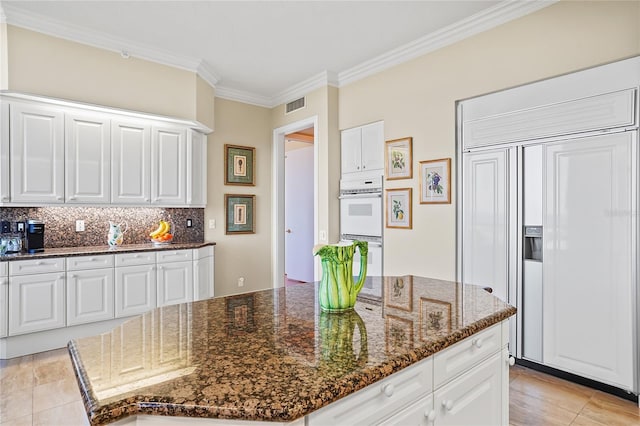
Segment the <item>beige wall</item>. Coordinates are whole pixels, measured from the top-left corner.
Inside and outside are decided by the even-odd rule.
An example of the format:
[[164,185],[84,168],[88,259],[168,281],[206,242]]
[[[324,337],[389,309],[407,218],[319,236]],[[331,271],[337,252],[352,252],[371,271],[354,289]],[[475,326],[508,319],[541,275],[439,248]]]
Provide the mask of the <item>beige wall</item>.
[[385,229],[385,274],[414,274],[446,279],[455,279],[456,237],[456,205],[419,205],[419,161],[449,157],[455,162],[455,105],[458,100],[640,54],[640,2],[582,2],[561,2],[532,14],[347,86],[340,89],[339,116],[341,130],[379,119],[384,119],[386,140],[413,136],[413,180],[385,181],[388,188],[413,187],[413,230]]
[[8,25],[8,90],[67,99],[189,119],[196,119],[196,77],[195,73],[135,58],[124,59],[117,53],[49,36],[17,27]]
[[[271,267],[271,133],[271,117],[269,109],[218,98],[216,98],[215,113],[216,131],[209,137],[208,154],[208,200],[205,212],[205,241],[216,241],[215,256],[215,292],[218,296],[270,288],[272,284]],[[256,163],[255,186],[240,186],[224,185],[224,144],[230,144],[255,147]],[[224,194],[256,194],[256,234],[225,235],[225,217]],[[209,219],[216,220],[216,229],[208,229]],[[237,284],[239,277],[245,277],[245,285],[239,288]]]

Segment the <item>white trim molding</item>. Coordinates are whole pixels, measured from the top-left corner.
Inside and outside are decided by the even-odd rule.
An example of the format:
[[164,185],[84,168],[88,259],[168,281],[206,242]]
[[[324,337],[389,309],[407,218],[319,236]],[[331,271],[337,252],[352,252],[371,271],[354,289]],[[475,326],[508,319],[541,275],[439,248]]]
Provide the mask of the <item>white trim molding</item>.
[[219,85],[215,87],[215,97],[221,98],[244,103],[267,108],[272,108],[272,98],[255,94],[250,92]]

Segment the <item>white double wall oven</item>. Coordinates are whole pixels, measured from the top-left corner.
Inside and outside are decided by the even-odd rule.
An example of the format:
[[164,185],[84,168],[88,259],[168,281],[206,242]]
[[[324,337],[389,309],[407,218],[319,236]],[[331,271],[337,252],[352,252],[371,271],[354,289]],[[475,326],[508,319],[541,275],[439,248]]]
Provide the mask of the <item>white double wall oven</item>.
[[636,395],[639,391],[639,351],[638,228],[639,152],[638,145],[640,57],[630,59],[460,102],[458,106],[458,190],[461,195],[458,213],[458,277],[462,282],[493,287],[494,294],[519,308],[517,316],[511,320],[511,353],[518,358],[590,379]]

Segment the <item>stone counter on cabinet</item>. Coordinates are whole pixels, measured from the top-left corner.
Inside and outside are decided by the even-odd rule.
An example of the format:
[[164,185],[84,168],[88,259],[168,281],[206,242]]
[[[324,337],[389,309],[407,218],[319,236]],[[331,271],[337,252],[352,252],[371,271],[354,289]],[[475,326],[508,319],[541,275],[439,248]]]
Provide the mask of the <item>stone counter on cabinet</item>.
[[[508,351],[508,319],[516,310],[479,287],[419,277],[407,276],[383,278],[378,299],[358,300],[354,311],[344,313],[321,312],[317,302],[317,287],[313,284],[303,284],[159,308],[126,322],[111,332],[70,342],[69,350],[90,423],[94,425],[113,423],[132,424],[152,416],[169,416],[162,419],[180,425],[180,418],[193,417],[202,423],[241,420],[303,424],[325,424],[339,411],[358,418],[339,417],[343,422],[374,421],[365,416],[377,415],[376,421],[396,422],[399,409],[404,421],[414,412],[426,416],[423,405],[431,407],[428,415],[439,416],[438,403],[451,413],[459,381],[466,375],[471,380],[488,380],[481,397],[475,409],[488,410],[492,403],[494,409],[486,414],[499,423],[508,418]],[[344,404],[357,406],[361,409],[344,411]],[[485,414],[473,412],[479,422]],[[465,382],[464,390],[474,385]]]

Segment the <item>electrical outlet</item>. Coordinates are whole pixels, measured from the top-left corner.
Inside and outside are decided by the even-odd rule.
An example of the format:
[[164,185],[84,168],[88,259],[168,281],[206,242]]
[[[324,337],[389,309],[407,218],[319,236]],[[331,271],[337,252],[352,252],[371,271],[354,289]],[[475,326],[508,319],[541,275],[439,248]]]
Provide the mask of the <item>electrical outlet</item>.
[[216,225],[216,223],[215,219],[210,219],[209,222],[209,228],[211,229],[215,229]]
[[84,220],[76,220],[76,232],[84,232],[85,230],[85,224]]
[[192,228],[193,226],[193,224],[192,219],[187,219],[186,222],[186,227],[188,228]]
[[243,287],[244,285],[245,278],[243,277],[239,277],[238,280],[238,287]]
[[16,232],[24,232],[25,230],[25,223],[23,222],[17,222],[16,225]]

